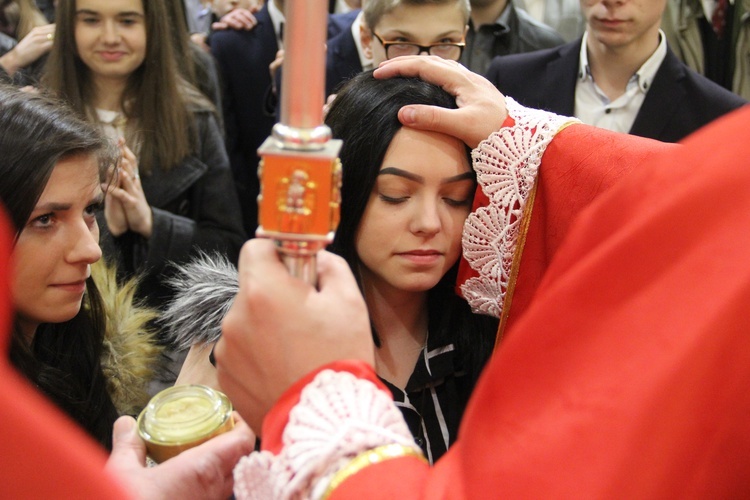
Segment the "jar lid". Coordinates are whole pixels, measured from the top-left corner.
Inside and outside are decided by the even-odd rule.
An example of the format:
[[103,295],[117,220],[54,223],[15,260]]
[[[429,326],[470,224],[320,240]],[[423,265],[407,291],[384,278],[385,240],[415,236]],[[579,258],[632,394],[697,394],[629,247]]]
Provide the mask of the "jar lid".
[[138,417],[138,431],[144,439],[153,443],[173,445],[192,442],[209,436],[231,418],[232,406],[227,397],[221,392],[202,385],[182,385],[165,389],[154,396]]

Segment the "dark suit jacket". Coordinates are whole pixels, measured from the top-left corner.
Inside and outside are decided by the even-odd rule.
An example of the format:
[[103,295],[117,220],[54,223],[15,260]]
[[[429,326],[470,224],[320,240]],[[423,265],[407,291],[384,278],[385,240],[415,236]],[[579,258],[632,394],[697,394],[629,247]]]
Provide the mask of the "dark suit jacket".
[[356,9],[345,13],[334,13],[328,15],[327,32],[327,39],[331,39],[342,32],[350,29],[353,22],[359,13],[361,9]]
[[[714,119],[747,103],[744,99],[734,94],[688,68],[669,50],[655,77],[629,133],[668,142],[676,142]],[[530,53],[497,57],[493,59],[486,77],[502,92],[526,106],[551,111],[562,115],[573,116],[575,101],[575,89],[579,71],[579,57],[582,39],[562,46]]]
[[326,96],[332,94],[338,86],[363,70],[356,44],[351,31],[351,27],[359,12],[358,10],[343,14],[332,15],[329,24],[340,23],[342,27],[337,35],[329,39],[327,43],[326,68]]
[[249,235],[253,235],[257,224],[257,196],[259,192],[259,181],[257,175],[258,158],[257,149],[270,134],[276,118],[267,112],[265,103],[272,84],[268,66],[274,59],[279,48],[267,5],[254,15],[259,23],[250,31],[227,30],[214,32],[210,38],[211,51],[218,63],[223,89],[222,93],[228,153],[242,207],[244,226]]

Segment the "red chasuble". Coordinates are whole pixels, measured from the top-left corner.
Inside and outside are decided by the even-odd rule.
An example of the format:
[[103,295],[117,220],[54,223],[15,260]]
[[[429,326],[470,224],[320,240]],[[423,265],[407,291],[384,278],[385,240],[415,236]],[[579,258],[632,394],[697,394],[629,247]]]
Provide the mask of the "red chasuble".
[[[468,407],[456,445],[432,469],[413,458],[398,458],[367,467],[343,482],[330,498],[737,498],[750,492],[750,166],[750,142],[747,138],[750,121],[750,107],[726,117],[686,141],[684,147],[658,153],[650,142],[575,125],[556,136],[542,160],[542,177],[552,162],[558,162],[559,182],[541,183],[538,204],[550,208],[565,198],[565,192],[553,193],[554,189],[587,188],[562,174],[592,166],[633,171],[591,204],[558,236],[541,219],[529,228],[529,244],[535,258],[550,258],[541,268],[537,286],[488,365]],[[264,428],[280,429],[286,416],[283,410],[270,414]],[[374,380],[372,370],[341,365],[337,367]],[[547,222],[565,214],[545,213]],[[523,262],[519,280],[529,265]]]

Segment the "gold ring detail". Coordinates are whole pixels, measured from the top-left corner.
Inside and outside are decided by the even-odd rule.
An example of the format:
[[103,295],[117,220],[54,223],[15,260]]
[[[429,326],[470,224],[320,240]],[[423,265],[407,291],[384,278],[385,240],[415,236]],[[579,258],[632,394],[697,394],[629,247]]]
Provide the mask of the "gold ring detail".
[[48,33],[46,36],[47,40],[53,40],[53,35],[52,33]]

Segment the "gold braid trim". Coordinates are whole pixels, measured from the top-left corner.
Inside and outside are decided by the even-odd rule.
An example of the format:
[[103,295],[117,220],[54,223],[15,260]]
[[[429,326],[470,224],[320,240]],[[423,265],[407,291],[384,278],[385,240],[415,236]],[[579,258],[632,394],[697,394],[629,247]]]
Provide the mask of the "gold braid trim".
[[[538,183],[538,178],[541,172],[537,176],[533,187],[529,194],[519,230],[519,234],[516,248],[512,264],[500,319],[497,331],[494,349],[498,348],[503,338],[510,311],[515,288],[528,229],[530,224]],[[555,133],[555,136],[569,126],[580,122],[576,120],[571,120],[562,124]]]
[[332,495],[333,491],[347,479],[368,466],[396,458],[411,456],[417,458],[426,463],[428,462],[420,451],[404,445],[393,443],[368,450],[358,455],[354,458],[344,467],[335,473],[321,499],[326,500]]

